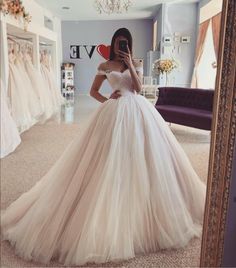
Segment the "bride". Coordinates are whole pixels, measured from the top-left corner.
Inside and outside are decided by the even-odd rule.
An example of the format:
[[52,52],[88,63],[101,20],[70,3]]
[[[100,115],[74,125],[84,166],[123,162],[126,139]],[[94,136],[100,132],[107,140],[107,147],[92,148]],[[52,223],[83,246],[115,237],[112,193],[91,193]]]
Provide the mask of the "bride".
[[[46,175],[33,186],[29,191],[23,194],[6,209],[1,213],[2,235],[4,240],[9,240],[18,255],[27,260],[34,260],[44,263],[49,263],[53,258],[66,265],[80,265],[90,262],[100,263],[110,261],[119,261],[131,258],[140,253],[156,252],[161,249],[184,247],[192,238],[200,236],[203,217],[206,186],[197,175],[185,153],[166,123],[156,109],[142,96],[137,93],[141,90],[141,82],[142,74],[141,67],[132,58],[132,38],[130,32],[124,27],[115,32],[111,44],[110,60],[101,64],[96,75],[90,91],[92,96],[102,103],[89,120],[81,135],[76,138],[67,148],[63,154]],[[109,99],[103,96],[98,91],[106,78],[114,90]],[[119,45],[121,40],[128,43],[121,51]]]

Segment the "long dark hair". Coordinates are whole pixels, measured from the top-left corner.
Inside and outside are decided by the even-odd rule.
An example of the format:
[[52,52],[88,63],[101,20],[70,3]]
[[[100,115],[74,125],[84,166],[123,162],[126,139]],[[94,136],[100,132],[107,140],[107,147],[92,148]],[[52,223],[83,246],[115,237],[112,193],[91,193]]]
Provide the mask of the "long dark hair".
[[122,36],[126,38],[127,38],[128,42],[128,46],[131,53],[131,57],[133,53],[132,48],[132,46],[133,42],[131,33],[130,32],[127,28],[121,28],[117,30],[114,34],[112,38],[111,44],[110,53],[109,59],[112,60],[115,58],[114,47],[115,41],[117,37]]

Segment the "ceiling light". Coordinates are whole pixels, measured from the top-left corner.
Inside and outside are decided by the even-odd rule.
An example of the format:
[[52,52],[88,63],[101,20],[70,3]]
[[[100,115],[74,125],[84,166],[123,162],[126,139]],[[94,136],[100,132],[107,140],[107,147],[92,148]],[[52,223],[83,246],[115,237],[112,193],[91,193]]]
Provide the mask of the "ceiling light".
[[125,11],[126,13],[128,10],[128,9],[132,4],[131,0],[95,0],[94,3],[94,5],[96,9],[100,14],[103,13],[111,14],[112,13],[121,13]]

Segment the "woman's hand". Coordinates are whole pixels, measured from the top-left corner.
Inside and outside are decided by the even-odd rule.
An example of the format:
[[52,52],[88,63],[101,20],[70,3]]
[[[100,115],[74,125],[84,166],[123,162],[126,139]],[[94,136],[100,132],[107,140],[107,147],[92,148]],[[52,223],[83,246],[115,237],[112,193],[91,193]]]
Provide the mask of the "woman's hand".
[[129,52],[123,52],[125,51],[118,50],[119,54],[119,55],[122,59],[124,62],[129,68],[133,65],[132,58],[128,45],[127,46],[127,51]]
[[134,66],[132,58],[128,45],[127,44],[127,49],[128,53],[120,50],[117,51],[119,51],[119,55],[128,67],[129,68],[132,79],[132,86],[136,92],[140,92],[142,89],[142,74],[138,73],[137,72],[135,66]]
[[109,99],[119,99],[117,98],[121,97],[121,95],[120,90],[116,90],[110,95]]

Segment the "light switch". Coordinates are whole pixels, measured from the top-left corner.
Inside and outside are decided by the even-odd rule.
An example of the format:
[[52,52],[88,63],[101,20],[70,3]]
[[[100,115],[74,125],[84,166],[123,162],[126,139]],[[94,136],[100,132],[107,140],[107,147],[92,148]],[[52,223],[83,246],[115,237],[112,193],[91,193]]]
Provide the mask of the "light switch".
[[190,36],[182,36],[181,39],[181,43],[190,43]]

